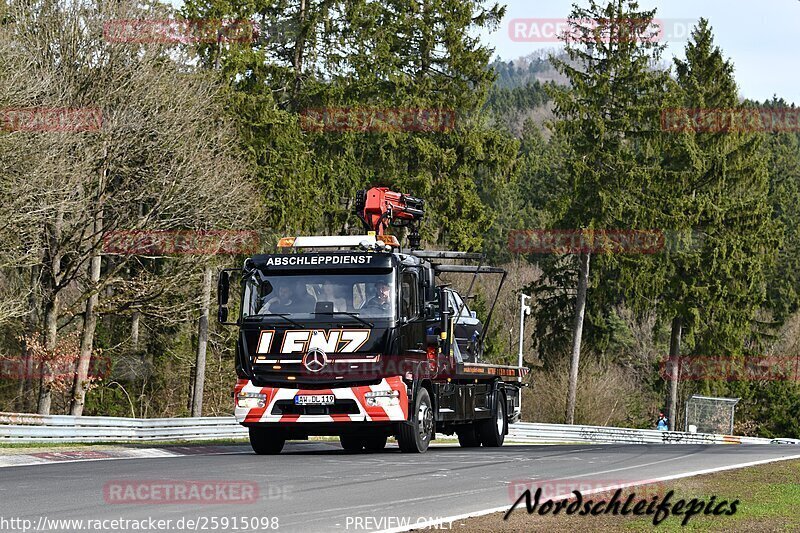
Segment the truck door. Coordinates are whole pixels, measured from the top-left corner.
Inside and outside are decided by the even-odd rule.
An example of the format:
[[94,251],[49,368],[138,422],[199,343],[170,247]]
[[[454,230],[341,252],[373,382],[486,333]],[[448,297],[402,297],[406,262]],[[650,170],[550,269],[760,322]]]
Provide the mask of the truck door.
[[426,340],[425,322],[423,314],[420,282],[418,272],[414,269],[409,269],[401,272],[400,278],[399,297],[400,351],[404,354],[413,354],[425,358]]

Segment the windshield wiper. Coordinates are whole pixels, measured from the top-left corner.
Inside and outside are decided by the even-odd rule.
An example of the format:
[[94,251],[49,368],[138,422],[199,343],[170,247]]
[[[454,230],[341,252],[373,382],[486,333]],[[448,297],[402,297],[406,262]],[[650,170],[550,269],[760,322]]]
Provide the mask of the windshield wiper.
[[251,315],[245,318],[245,320],[249,319],[274,316],[277,316],[282,318],[299,328],[303,328],[303,325],[290,318],[288,313],[268,313],[266,314]]
[[348,312],[344,311],[332,311],[330,312],[322,313],[320,314],[341,315],[345,315],[354,318],[361,323],[371,329],[374,329],[374,324],[368,322],[359,317],[357,313]]

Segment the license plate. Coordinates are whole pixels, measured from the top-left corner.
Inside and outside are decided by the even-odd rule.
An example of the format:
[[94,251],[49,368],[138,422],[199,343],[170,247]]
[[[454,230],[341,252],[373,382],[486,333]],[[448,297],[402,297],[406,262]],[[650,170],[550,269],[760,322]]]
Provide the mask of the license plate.
[[334,395],[299,395],[294,397],[294,401],[296,405],[332,405],[335,403],[335,399]]

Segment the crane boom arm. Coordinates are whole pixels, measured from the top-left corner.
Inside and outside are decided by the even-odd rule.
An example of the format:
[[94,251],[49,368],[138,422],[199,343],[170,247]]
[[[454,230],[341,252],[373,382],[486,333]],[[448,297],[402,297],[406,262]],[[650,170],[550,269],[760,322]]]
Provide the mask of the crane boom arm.
[[411,249],[419,248],[418,224],[424,215],[424,200],[404,194],[395,192],[386,187],[374,187],[367,190],[361,190],[357,192],[355,210],[357,215],[362,221],[368,230],[375,231],[377,235],[384,235],[388,226],[409,226],[411,230],[409,237],[411,241]]

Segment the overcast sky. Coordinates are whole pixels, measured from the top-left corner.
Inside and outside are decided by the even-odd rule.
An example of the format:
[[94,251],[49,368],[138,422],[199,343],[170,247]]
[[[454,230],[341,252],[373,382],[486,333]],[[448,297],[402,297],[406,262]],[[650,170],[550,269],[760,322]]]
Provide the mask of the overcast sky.
[[[762,0],[757,2],[742,0],[640,0],[642,8],[658,8],[656,18],[664,19],[665,26],[679,31],[686,23],[704,17],[710,20],[716,41],[725,55],[733,61],[741,96],[752,99],[765,100],[775,95],[800,105],[800,59],[798,55],[798,39],[800,35],[800,0]],[[573,0],[497,0],[509,6],[502,25],[496,32],[481,36],[503,60],[511,60],[541,49],[552,49],[559,44],[555,42],[519,42],[511,39],[509,25],[513,19],[565,19],[569,14]],[[684,40],[677,36],[669,44],[664,56],[668,58],[676,54],[683,58]],[[528,35],[542,31],[541,21],[537,27],[529,23],[525,26]]]

